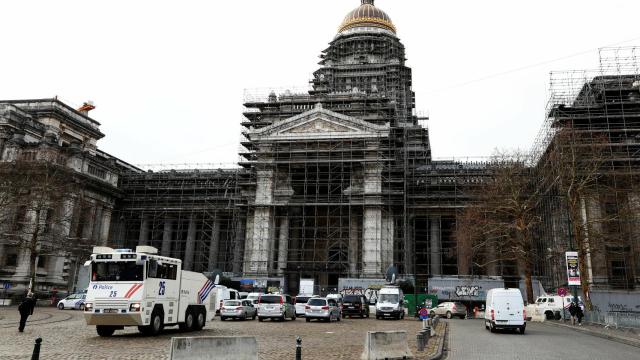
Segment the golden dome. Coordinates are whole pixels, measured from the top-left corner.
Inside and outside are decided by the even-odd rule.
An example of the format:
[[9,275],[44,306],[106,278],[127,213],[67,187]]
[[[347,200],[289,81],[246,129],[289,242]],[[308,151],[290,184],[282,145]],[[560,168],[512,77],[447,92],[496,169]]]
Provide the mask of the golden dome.
[[388,30],[396,34],[396,29],[388,15],[383,11],[375,7],[374,0],[361,0],[362,4],[347,15],[339,28],[339,32],[343,32],[350,29],[358,27],[376,27]]

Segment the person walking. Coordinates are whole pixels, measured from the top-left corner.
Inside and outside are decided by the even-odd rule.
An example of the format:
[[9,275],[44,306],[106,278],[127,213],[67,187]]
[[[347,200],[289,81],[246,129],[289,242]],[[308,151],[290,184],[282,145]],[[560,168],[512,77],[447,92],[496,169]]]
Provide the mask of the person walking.
[[577,307],[576,315],[579,327],[580,326],[582,326],[582,320],[584,317],[584,313],[581,306],[577,305],[576,307]]
[[29,292],[26,297],[19,306],[18,310],[20,314],[19,332],[23,332],[26,325],[26,322],[29,316],[33,314],[36,302],[33,293]]
[[576,317],[578,312],[579,307],[575,302],[571,302],[569,309],[568,308],[571,317],[571,321],[572,325],[575,325],[576,321]]

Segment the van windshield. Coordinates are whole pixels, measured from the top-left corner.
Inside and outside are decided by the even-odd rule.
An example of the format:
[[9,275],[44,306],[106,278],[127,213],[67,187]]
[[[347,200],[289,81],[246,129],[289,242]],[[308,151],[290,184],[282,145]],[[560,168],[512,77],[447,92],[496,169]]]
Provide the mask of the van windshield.
[[144,281],[143,270],[143,265],[137,265],[135,261],[120,261],[118,262],[96,262],[92,263],[92,272],[91,281],[120,281],[124,282],[137,281]]
[[261,296],[259,302],[262,304],[280,304],[282,300],[281,297],[282,296]]
[[399,299],[399,296],[396,294],[381,294],[379,297],[379,302],[394,303],[398,303]]

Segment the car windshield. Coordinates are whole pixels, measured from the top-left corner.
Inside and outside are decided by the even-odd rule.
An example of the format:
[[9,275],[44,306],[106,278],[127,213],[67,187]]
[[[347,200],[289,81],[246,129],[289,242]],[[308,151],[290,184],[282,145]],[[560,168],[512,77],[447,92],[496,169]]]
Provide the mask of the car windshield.
[[241,302],[239,301],[225,301],[224,304],[224,306],[240,306],[241,304]]
[[135,281],[144,281],[143,272],[143,265],[137,265],[135,261],[120,261],[118,262],[94,262],[92,265],[92,274],[91,281],[120,281],[124,282]]
[[325,299],[313,298],[315,299],[310,299],[307,303],[307,305],[314,306],[325,306],[327,303]]
[[279,304],[283,301],[282,300],[280,296],[264,296],[260,297],[260,303],[263,304]]
[[302,304],[307,303],[307,301],[311,298],[309,297],[299,296],[297,297],[296,298],[296,303],[298,304]]
[[352,303],[357,303],[361,302],[359,296],[346,296],[344,297],[344,301],[345,303],[349,302]]
[[381,294],[379,297],[379,302],[396,303],[398,302],[398,298],[400,297],[396,294]]

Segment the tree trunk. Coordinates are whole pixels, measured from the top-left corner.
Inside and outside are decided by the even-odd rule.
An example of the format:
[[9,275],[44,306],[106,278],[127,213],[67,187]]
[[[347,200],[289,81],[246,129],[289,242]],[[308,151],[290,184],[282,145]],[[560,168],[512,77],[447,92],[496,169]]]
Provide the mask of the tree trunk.
[[531,263],[528,259],[525,262],[525,285],[526,289],[527,301],[530,305],[535,303],[533,287],[532,280],[532,276]]

